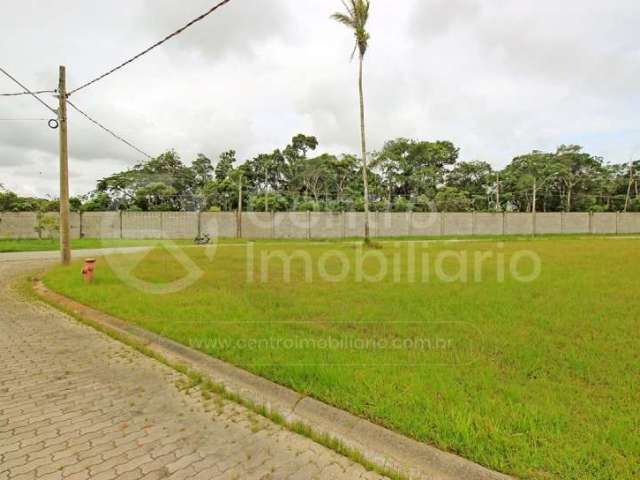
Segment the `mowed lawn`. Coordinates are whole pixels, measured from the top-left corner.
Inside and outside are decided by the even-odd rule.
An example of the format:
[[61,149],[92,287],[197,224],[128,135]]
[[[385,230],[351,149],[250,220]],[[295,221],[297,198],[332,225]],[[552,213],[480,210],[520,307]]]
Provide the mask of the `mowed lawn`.
[[[0,239],[0,253],[14,252],[51,251],[60,249],[60,245],[58,239],[22,239],[18,240],[6,239]],[[146,246],[159,244],[162,241],[150,240],[132,240],[110,239],[99,240],[97,239],[84,238],[82,239],[75,239],[71,241],[71,249],[92,249],[109,248],[132,247]],[[180,243],[187,244],[186,240]]]
[[[88,286],[81,281],[78,264],[53,269],[45,278],[46,285],[69,296],[388,427],[503,472],[530,479],[640,479],[640,241],[632,239],[555,239],[444,243],[385,243],[379,249],[363,250],[351,243],[222,245],[216,249],[182,248],[191,276],[172,252],[160,247],[143,257],[118,255],[98,261],[96,282]],[[185,277],[190,280],[173,293],[157,294],[166,284]],[[282,256],[295,254],[288,280]]]

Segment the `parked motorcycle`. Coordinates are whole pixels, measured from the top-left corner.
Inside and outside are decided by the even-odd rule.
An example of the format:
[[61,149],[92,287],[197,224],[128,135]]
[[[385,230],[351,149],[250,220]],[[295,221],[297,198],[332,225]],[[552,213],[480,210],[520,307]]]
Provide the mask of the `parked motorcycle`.
[[194,239],[194,243],[197,245],[207,245],[211,243],[211,240],[209,235],[208,234],[204,234],[204,235],[199,236]]

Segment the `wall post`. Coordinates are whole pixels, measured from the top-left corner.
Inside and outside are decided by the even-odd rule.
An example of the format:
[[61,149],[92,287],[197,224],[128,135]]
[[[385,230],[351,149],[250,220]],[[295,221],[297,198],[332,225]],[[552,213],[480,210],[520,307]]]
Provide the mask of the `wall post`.
[[271,213],[271,238],[274,239],[276,238],[275,232],[276,228],[276,224],[275,217],[276,213],[277,212],[273,211]]

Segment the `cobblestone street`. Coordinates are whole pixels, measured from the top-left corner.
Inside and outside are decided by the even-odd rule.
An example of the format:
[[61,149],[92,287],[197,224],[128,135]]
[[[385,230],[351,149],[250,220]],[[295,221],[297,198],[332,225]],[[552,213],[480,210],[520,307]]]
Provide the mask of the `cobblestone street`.
[[282,428],[242,407],[214,395],[206,400],[198,389],[188,389],[186,377],[120,343],[45,306],[24,301],[8,287],[10,280],[30,267],[32,262],[0,262],[0,480],[59,479],[79,480],[144,479],[372,479],[381,477],[365,470],[361,466],[307,439]]

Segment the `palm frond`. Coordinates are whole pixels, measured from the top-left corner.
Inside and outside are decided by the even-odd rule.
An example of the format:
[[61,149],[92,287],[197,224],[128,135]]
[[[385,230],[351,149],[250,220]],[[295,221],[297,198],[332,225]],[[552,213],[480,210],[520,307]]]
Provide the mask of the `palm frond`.
[[355,28],[355,24],[353,18],[350,17],[342,13],[334,13],[331,17],[332,19],[337,21],[350,28]]
[[351,4],[350,5],[345,1],[347,0],[341,0],[342,3],[347,12],[350,17],[354,18],[355,16],[356,7],[355,0],[350,0]]
[[333,14],[331,18],[353,30],[356,39],[354,49],[351,56],[352,60],[358,50],[363,57],[368,49],[368,43],[370,36],[366,29],[366,25],[368,21],[370,8],[370,0],[341,0],[347,14],[339,12]]

